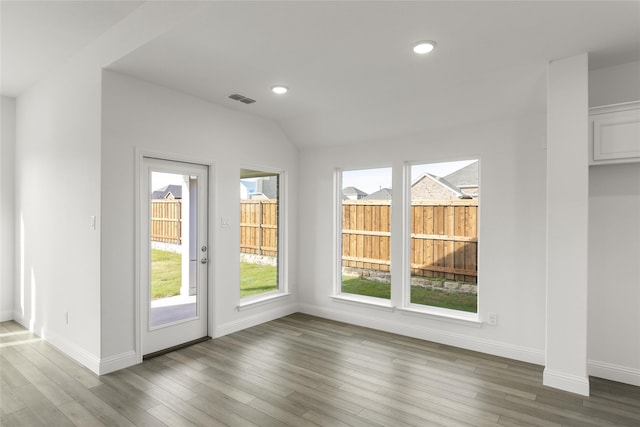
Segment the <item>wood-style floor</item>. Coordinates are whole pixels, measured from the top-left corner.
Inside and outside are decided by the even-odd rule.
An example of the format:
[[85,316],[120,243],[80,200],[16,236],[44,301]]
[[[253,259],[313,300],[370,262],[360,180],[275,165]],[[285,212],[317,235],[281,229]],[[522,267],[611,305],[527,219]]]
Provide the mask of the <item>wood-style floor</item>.
[[296,314],[224,337],[208,341],[146,361],[142,364],[104,376],[96,376],[13,322],[0,323],[1,413],[0,424],[8,426],[93,426],[106,425],[129,426],[208,426],[227,425],[256,426],[400,426],[473,425],[600,426],[613,425],[640,426],[640,388],[594,378],[591,382],[592,395],[587,398],[543,387],[541,367],[300,314]]

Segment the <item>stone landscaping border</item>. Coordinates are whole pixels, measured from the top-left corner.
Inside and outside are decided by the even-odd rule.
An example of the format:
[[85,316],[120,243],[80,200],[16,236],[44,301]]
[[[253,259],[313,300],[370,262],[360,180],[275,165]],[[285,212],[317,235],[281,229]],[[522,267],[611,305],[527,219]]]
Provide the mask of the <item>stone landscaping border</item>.
[[[431,278],[412,276],[411,281],[411,286],[421,287],[439,291],[455,293],[470,294],[477,295],[477,283],[436,278]],[[384,283],[390,283],[391,280],[389,272],[350,267],[342,267],[342,274],[346,276],[359,277],[368,280]]]

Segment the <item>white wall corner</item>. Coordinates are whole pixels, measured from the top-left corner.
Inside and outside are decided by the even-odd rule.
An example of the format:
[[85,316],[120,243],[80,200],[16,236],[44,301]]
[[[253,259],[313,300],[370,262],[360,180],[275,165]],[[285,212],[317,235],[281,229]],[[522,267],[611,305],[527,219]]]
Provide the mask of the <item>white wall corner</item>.
[[135,351],[130,351],[121,354],[108,357],[100,360],[98,372],[99,375],[103,375],[122,369],[135,365],[140,363],[139,357]]
[[590,360],[588,362],[588,371],[589,375],[600,378],[632,385],[640,387],[640,369],[638,369],[622,366],[600,361]]
[[74,343],[59,335],[49,333],[43,330],[42,333],[42,338],[62,352],[67,356],[73,359],[87,368],[96,374],[100,375],[100,358],[92,353],[78,346]]
[[589,380],[588,376],[581,376],[573,375],[545,368],[543,375],[543,385],[546,386],[585,396],[589,396]]
[[14,320],[15,298],[15,212],[15,166],[16,160],[15,156],[16,146],[16,99],[2,96],[0,106],[0,223],[0,321]]

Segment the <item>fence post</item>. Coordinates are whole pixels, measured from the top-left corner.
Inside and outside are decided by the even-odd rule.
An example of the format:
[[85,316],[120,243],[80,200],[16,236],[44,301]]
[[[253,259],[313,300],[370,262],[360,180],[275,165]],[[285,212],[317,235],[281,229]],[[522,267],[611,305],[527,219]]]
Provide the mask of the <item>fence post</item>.
[[257,241],[257,254],[260,255],[262,254],[262,235],[263,231],[262,224],[262,200],[258,200],[258,208]]

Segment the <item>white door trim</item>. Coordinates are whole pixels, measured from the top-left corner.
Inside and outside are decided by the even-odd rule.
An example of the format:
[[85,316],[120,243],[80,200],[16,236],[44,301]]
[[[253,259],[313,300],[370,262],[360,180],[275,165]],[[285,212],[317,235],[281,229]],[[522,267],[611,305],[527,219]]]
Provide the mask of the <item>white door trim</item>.
[[216,218],[217,213],[215,209],[217,205],[214,201],[216,192],[214,187],[215,163],[211,160],[174,153],[170,153],[136,147],[134,156],[134,266],[134,349],[136,362],[141,364],[143,360],[142,339],[141,329],[142,323],[140,306],[141,272],[141,219],[141,201],[140,182],[143,171],[143,163],[145,158],[152,158],[162,160],[197,164],[209,167],[207,193],[208,225],[208,253],[210,261],[208,265],[207,296],[207,330],[210,335],[215,329],[213,305],[214,276],[212,272],[213,268],[212,264],[216,261],[214,227],[215,221],[211,221],[211,218]]

